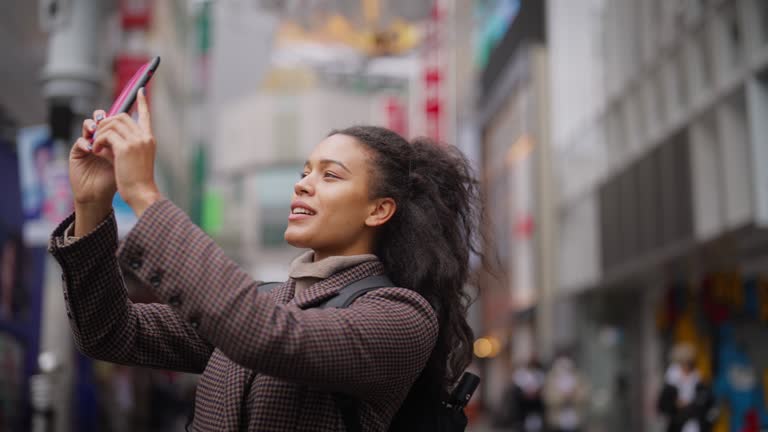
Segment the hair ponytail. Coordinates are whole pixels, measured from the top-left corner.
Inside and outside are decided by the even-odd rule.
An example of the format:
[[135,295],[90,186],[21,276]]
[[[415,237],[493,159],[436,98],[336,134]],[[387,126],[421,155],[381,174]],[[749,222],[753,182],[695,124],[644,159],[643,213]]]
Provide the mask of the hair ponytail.
[[394,132],[384,128],[369,126],[358,126],[332,132],[353,137],[372,151],[374,176],[370,190],[372,197],[391,197],[397,202],[397,211],[390,221],[383,226],[377,241],[375,253],[382,261],[388,275],[397,285],[415,290],[427,299],[436,309],[440,326],[437,344],[422,377],[439,386],[439,390],[444,393],[456,382],[472,358],[473,333],[466,320],[466,312],[472,298],[463,290],[470,274],[470,254],[475,253],[482,256],[476,231],[480,227],[481,209],[478,183],[467,160],[459,150],[452,146],[444,146],[426,138],[419,138],[410,143]]

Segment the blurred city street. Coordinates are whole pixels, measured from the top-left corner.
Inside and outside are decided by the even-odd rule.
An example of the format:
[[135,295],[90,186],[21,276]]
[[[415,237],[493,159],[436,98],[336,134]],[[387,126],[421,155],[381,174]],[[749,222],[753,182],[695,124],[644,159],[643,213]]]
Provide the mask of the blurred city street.
[[[284,239],[294,189],[312,149],[333,131],[356,125],[381,125],[409,139],[424,136],[460,150],[470,162],[478,180],[487,221],[481,225],[483,255],[470,256],[471,282],[464,289],[475,298],[466,315],[474,336],[470,371],[480,376],[481,382],[465,409],[471,432],[756,432],[768,430],[768,0],[5,0],[0,18],[0,306],[0,432],[183,431],[192,414],[198,374],[134,367],[92,359],[78,350],[61,268],[48,251],[51,232],[74,211],[69,169],[70,150],[96,109],[107,110],[137,69],[157,55],[162,61],[146,89],[156,146],[154,178],[162,194],[185,212],[245,273],[259,281],[285,281],[300,251]],[[160,303],[156,287],[123,268],[128,298],[135,304]],[[117,194],[112,203],[120,240],[140,222],[133,209]]]

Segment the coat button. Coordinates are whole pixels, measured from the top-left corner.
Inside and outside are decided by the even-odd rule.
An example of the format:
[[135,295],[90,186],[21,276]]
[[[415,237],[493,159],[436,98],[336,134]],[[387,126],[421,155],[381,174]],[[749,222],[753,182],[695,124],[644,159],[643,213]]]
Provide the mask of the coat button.
[[134,259],[129,262],[130,269],[137,270],[142,266],[142,261],[138,259]]
[[181,304],[181,297],[178,295],[173,295],[169,298],[168,303],[169,305],[175,307],[179,307]]
[[156,288],[159,287],[159,286],[161,282],[161,276],[158,274],[153,274],[149,279],[150,284],[154,287]]
[[196,330],[199,328],[200,324],[199,318],[195,318],[197,317],[190,319],[189,323],[192,328]]

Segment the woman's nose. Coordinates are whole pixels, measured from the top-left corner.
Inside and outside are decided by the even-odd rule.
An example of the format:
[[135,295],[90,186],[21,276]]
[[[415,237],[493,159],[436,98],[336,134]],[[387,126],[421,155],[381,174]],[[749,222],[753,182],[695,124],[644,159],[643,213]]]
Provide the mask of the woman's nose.
[[313,191],[313,188],[309,179],[310,176],[305,176],[297,182],[294,186],[294,190],[296,195],[311,195]]

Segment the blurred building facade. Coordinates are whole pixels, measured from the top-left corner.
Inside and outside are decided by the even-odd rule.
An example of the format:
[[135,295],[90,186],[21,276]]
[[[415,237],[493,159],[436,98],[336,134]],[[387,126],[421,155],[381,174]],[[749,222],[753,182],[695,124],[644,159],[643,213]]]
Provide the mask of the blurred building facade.
[[[764,0],[632,0],[362,1],[309,2],[247,1],[216,2],[175,0],[106,2],[103,64],[114,58],[112,75],[104,78],[98,99],[109,102],[109,90],[119,85],[120,63],[157,54],[164,59],[150,90],[154,130],[158,140],[158,178],[163,192],[188,212],[233,258],[260,279],[282,280],[296,252],[282,238],[291,192],[307,154],[330,130],[360,123],[386,125],[409,137],[426,134],[462,148],[481,173],[490,218],[488,251],[498,250],[499,271],[482,277],[480,301],[469,312],[480,343],[475,366],[484,373],[480,397],[489,412],[504,410],[500,400],[513,368],[535,356],[546,362],[561,352],[573,355],[591,383],[590,427],[595,430],[660,430],[655,405],[672,343],[686,341],[697,347],[699,368],[725,404],[717,431],[734,431],[753,421],[767,426],[768,351],[757,342],[768,336],[768,173],[768,36],[768,3]],[[24,287],[29,305],[22,314],[0,316],[0,359],[17,371],[0,380],[0,399],[7,413],[24,406],[29,394],[26,378],[37,370],[37,347],[48,348],[50,340],[70,350],[57,274],[44,266],[45,251],[37,246],[26,251]],[[168,374],[141,374],[75,357],[66,361],[59,422],[86,431],[98,420],[86,411],[96,405],[93,388],[113,397],[105,399],[106,418],[132,418],[121,426],[149,427],[147,400],[187,398],[192,379]],[[6,47],[25,64],[2,72],[6,82],[20,82],[0,99],[21,126],[44,122],[44,107],[31,73],[42,66],[41,34],[35,32]],[[4,205],[0,241],[19,228],[17,209]],[[15,164],[14,146],[3,130],[2,164]],[[145,24],[125,19],[148,5],[151,11]],[[34,13],[25,1],[20,23],[32,28]],[[152,301],[146,290],[130,285],[133,300]],[[2,423],[24,424],[28,411]],[[472,25],[481,36],[477,42],[465,37]],[[4,281],[4,293],[16,289]]]
[[[595,392],[592,401],[593,422],[612,431],[617,424],[631,424],[634,430],[653,430],[658,424],[654,409],[671,343],[688,340],[698,348],[698,364],[725,404],[718,430],[739,430],[751,415],[766,424],[762,402],[768,360],[762,350],[750,348],[755,340],[766,336],[761,327],[766,273],[765,248],[765,148],[768,138],[765,128],[768,4],[761,1],[594,1],[579,3],[551,0],[549,4],[552,87],[552,141],[559,193],[557,198],[558,240],[558,298],[553,326],[555,345],[571,348],[588,370]],[[745,389],[732,381],[734,367],[755,378]],[[736,393],[755,398],[750,402],[736,403]]]
[[[737,430],[752,418],[765,425],[764,397],[768,358],[753,342],[765,336],[766,274],[765,212],[766,112],[768,4],[760,0],[684,1],[547,1],[539,42],[531,44],[530,29],[534,20],[521,18],[538,2],[506,2],[517,8],[500,41],[490,50],[478,81],[478,118],[482,131],[483,175],[492,223],[492,235],[501,256],[501,278],[489,277],[483,287],[483,335],[497,339],[503,350],[484,361],[486,406],[498,410],[505,375],[514,364],[533,354],[547,361],[562,352],[573,356],[587,375],[593,388],[589,422],[595,430],[655,430],[661,426],[655,407],[672,343],[686,341],[697,346],[699,367],[724,404],[717,430]],[[742,371],[754,380],[746,389],[733,381],[734,371]]]
[[481,393],[489,411],[505,410],[498,403],[512,376],[513,368],[547,352],[543,342],[549,336],[548,297],[553,281],[550,265],[552,225],[550,160],[548,138],[549,104],[548,97],[549,75],[544,2],[523,2],[517,2],[509,16],[508,28],[489,54],[479,79],[477,99],[477,120],[482,139],[482,168],[487,211],[491,219],[485,236],[493,240],[487,245],[497,252],[498,269],[483,279],[482,296],[483,337],[499,347],[487,353],[478,353],[485,376]]

